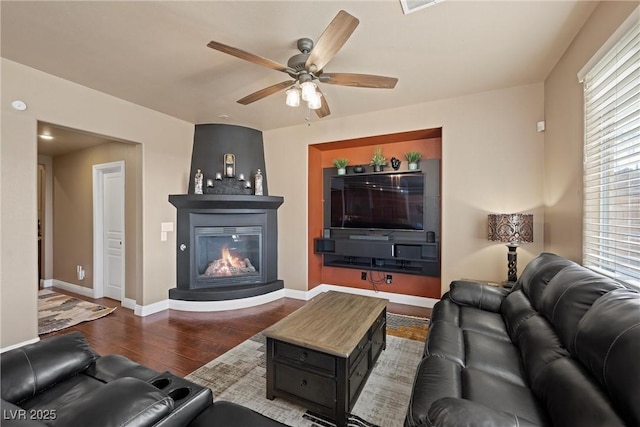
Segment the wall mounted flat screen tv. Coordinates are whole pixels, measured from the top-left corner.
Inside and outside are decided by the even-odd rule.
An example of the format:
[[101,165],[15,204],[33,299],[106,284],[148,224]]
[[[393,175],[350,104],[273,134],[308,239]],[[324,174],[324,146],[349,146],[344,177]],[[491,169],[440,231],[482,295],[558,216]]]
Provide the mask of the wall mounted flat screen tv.
[[330,207],[331,217],[331,227],[336,228],[399,230],[424,230],[424,173],[412,173],[408,174],[348,175],[331,177]]

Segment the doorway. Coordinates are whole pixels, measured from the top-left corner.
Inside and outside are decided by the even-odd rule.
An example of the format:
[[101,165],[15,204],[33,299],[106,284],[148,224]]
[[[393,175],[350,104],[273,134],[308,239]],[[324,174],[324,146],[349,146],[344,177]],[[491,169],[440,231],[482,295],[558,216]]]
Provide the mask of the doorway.
[[125,278],[125,247],[124,243],[125,229],[125,165],[123,161],[93,165],[93,193],[94,267],[94,298],[108,297],[120,301],[124,300]]

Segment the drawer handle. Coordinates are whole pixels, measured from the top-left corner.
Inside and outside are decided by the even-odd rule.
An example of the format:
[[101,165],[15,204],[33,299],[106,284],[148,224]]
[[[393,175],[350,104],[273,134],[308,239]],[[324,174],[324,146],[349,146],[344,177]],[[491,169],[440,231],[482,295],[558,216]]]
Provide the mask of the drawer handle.
[[309,355],[305,352],[303,352],[300,356],[300,360],[303,361],[307,360],[308,356]]
[[357,349],[361,351],[362,350],[363,350],[365,346],[363,345],[359,345],[358,344]]
[[300,386],[303,387],[305,387],[307,385],[307,381],[303,379],[301,382]]
[[357,371],[356,374],[357,376],[362,378],[364,375],[364,373],[359,371]]

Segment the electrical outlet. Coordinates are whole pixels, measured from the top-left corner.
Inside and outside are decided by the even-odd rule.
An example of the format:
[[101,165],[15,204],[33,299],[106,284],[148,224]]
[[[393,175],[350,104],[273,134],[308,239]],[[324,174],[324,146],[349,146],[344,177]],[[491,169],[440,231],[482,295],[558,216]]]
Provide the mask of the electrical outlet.
[[361,280],[367,280],[367,272],[361,272]]
[[391,274],[387,274],[386,277],[386,284],[392,284],[392,276]]

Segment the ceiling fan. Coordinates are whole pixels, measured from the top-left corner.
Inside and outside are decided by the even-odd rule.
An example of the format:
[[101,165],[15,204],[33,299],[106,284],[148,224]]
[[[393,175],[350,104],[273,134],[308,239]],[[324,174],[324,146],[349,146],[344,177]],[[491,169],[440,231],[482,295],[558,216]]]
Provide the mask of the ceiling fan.
[[[372,88],[394,88],[398,80],[397,78],[363,74],[345,73],[326,73],[322,70],[347,41],[359,23],[358,19],[341,9],[323,32],[316,44],[309,38],[302,38],[298,40],[297,47],[301,52],[291,57],[288,61],[286,66],[279,63],[212,40],[207,46],[211,48],[250,62],[288,74],[290,79],[255,92],[237,101],[239,104],[247,105],[288,88],[287,92],[287,105],[298,106],[301,99],[308,102],[309,108],[314,109],[317,115],[321,118],[331,114],[325,97],[317,87],[316,81],[329,84],[355,87]],[[300,90],[295,86],[296,82],[300,85]]]

